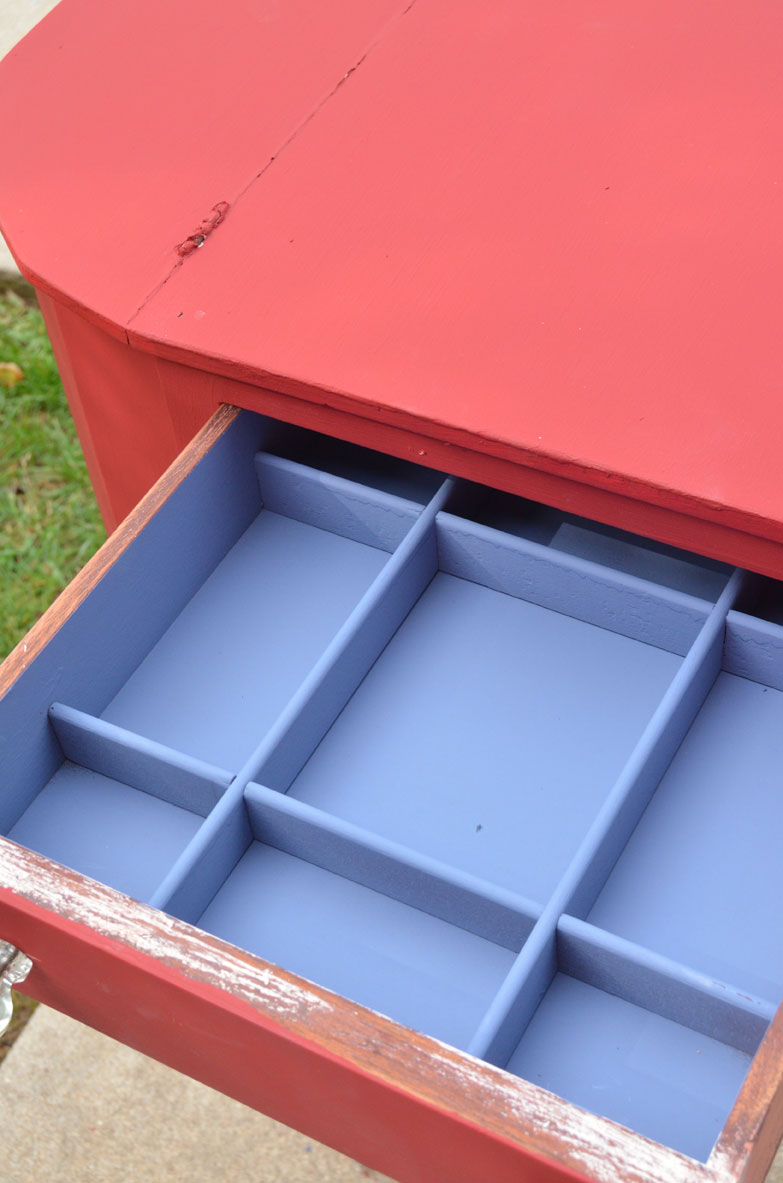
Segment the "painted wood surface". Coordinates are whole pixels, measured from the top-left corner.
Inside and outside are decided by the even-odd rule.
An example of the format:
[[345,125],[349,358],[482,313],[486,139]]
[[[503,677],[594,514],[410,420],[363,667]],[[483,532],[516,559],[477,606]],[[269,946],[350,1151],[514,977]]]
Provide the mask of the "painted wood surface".
[[[392,449],[403,440],[432,457],[450,451],[457,463],[442,467],[654,536],[768,573],[783,575],[783,507],[776,450],[782,427],[776,286],[780,263],[782,17],[775,0],[681,4],[612,0],[570,11],[500,0],[483,7],[432,0],[312,5],[240,4],[122,2],[95,13],[86,0],[66,0],[0,68],[0,93],[25,114],[0,129],[6,180],[0,218],[23,268],[36,284],[136,348],[246,383],[261,405],[276,396],[282,418],[333,416],[332,430]],[[121,479],[110,453],[132,472],[142,428],[127,447],[108,436],[104,413],[125,414],[125,398],[105,392],[84,414],[109,490]],[[175,397],[198,402],[203,384],[195,377]]]
[[[635,529],[649,538],[693,548],[694,523],[677,512],[539,470],[529,469],[510,459],[497,459],[479,451],[472,442],[459,445],[365,418],[352,411],[319,404],[143,352],[121,342],[58,301],[42,293],[39,298],[104,521],[110,531],[118,525],[214,411],[223,403],[244,407],[376,450],[373,467],[383,467],[389,456],[402,458],[512,493],[538,498],[538,512],[546,517],[543,503],[602,522],[633,521]],[[721,522],[698,522],[699,553],[778,577],[783,574],[779,544]]]
[[[396,1025],[194,929],[0,839],[0,918],[9,939],[28,949],[36,964],[26,987],[43,1001],[307,1133],[409,1183],[472,1183],[490,1177],[498,1183],[559,1183],[586,1178],[605,1183],[761,1183],[774,1154],[783,1115],[783,1007],[769,1030],[720,1140],[705,1166],[564,1102],[552,1094],[410,1031],[402,1039]],[[334,1138],[350,1109],[347,1135]]]
[[[488,1177],[501,1183],[515,1183],[526,1174],[537,1183],[593,1178],[609,1183],[619,1176],[640,1183],[712,1183],[712,1171],[601,1119],[586,1115],[532,1085],[470,1059],[433,1040],[401,1031],[387,1020],[255,959],[235,948],[0,840],[0,918],[10,939],[29,951],[36,965],[26,987],[44,1001],[292,1125],[331,1145],[350,1110],[348,1141],[339,1137],[342,1149],[401,1180],[473,1183]],[[727,1182],[732,1176],[720,1171],[714,1181]]]
[[270,165],[286,142],[308,121],[404,7],[403,0],[337,0],[317,7],[305,0],[288,3],[233,3],[220,10],[202,0],[95,6],[87,0],[61,2],[4,60],[0,84],[0,104],[17,117],[4,121],[4,194],[0,222],[25,273],[43,290],[55,293],[124,340],[126,324],[156,288],[185,260],[201,235],[209,236],[220,225],[222,211]]
[[[3,829],[39,854],[0,839],[0,925],[37,963],[29,985],[41,998],[404,1180],[616,1179],[714,1183],[761,1179],[783,1124],[776,949],[764,936],[775,919],[758,904],[780,894],[773,828],[756,832],[746,875],[734,886],[741,910],[759,911],[760,936],[751,950],[684,882],[673,884],[693,913],[683,932],[726,936],[735,958],[724,981],[691,945],[661,949],[649,906],[647,861],[668,857],[673,835],[649,827],[667,806],[669,782],[732,722],[712,717],[726,682],[753,688],[737,720],[767,741],[779,731],[780,694],[730,671],[752,669],[743,653],[770,639],[773,664],[783,627],[770,621],[754,633],[734,604],[772,614],[775,590],[626,536],[605,569],[607,534],[582,522],[577,557],[569,522],[547,524],[523,502],[497,513],[496,500],[448,479],[434,488],[405,463],[375,471],[367,457],[324,441],[324,472],[312,467],[319,442],[308,434],[225,407],[12,656],[1,674],[0,737],[4,755]],[[280,537],[256,530],[266,516],[375,554],[377,562],[339,608],[346,618],[331,640],[318,639],[288,705],[226,754],[227,770],[197,752],[204,725],[152,739],[150,718],[113,718],[115,705],[162,643],[180,645],[183,619],[195,652],[224,609],[225,589],[248,564],[258,586],[277,564]],[[608,713],[628,730],[618,768],[600,769],[604,794],[584,793],[585,760],[571,760],[571,802],[557,762],[568,748],[565,721],[593,735],[604,719],[608,690],[584,689],[575,705],[549,705],[562,734],[547,736],[545,717],[525,737],[520,730],[534,703],[506,719],[502,704],[517,702],[520,669],[534,682],[560,663],[560,690],[596,644],[592,665],[607,674],[606,645],[626,654],[612,676],[627,698]],[[324,769],[370,693],[369,730],[384,722],[406,758],[385,787],[372,764],[363,769],[364,800]],[[441,785],[426,756],[454,742],[438,726],[457,717],[466,689],[490,698],[500,681],[492,772],[469,767],[488,730],[466,719],[455,729],[466,748]],[[474,846],[504,838],[494,813],[501,798],[523,812],[506,828],[530,833],[554,858],[537,862],[533,845],[522,860],[529,879],[504,885],[503,852],[476,866]],[[503,637],[487,640],[483,611],[455,596],[456,629],[443,612],[427,624],[429,599],[459,586],[511,614]],[[643,885],[626,875],[621,895],[653,929],[615,936],[614,880],[629,863]],[[450,649],[468,666],[471,646],[492,657],[494,674],[486,683],[447,666]],[[742,774],[726,762],[724,780],[708,762],[707,775],[726,800],[743,801]],[[227,697],[257,699],[260,687],[232,666],[223,683]],[[693,771],[675,795],[699,821],[699,777]],[[709,842],[735,840],[737,823],[710,815]],[[464,805],[481,810],[485,825],[454,826]],[[758,815],[776,789],[757,775]],[[638,577],[639,565],[664,572],[664,588]],[[327,799],[302,801],[306,774]],[[145,621],[116,632],[138,601]],[[277,655],[265,670],[271,685],[288,662]],[[520,748],[528,765],[503,788]],[[355,733],[341,770],[354,776]],[[755,677],[777,680],[769,663],[755,662]],[[400,808],[400,793],[418,785],[411,808]],[[192,608],[207,591],[208,610],[194,621]],[[438,850],[431,850],[436,817],[444,821]],[[351,584],[354,560],[335,564]],[[191,669],[186,653],[166,664]],[[568,841],[558,848],[557,817]],[[281,585],[297,575],[287,562]]]

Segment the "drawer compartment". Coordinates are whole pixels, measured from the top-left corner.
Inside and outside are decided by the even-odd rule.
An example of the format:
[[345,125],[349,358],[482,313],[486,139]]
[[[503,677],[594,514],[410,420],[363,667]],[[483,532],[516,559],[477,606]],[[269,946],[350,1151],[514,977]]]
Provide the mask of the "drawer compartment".
[[9,838],[137,898],[148,899],[230,783],[232,775],[56,702],[49,710],[50,723],[62,752],[63,762],[8,831]]
[[[378,573],[413,513],[413,505],[335,477],[328,488],[325,476],[305,467],[267,456],[258,459],[259,511],[254,519],[190,600],[103,712],[103,718],[220,765],[234,767],[252,751],[259,734],[269,727]],[[312,513],[313,483],[320,494],[317,511]]]
[[295,796],[535,900],[546,900],[677,670],[682,658],[668,651],[525,600],[524,570],[495,591],[493,575],[525,557],[499,538],[470,579],[450,574],[448,558],[452,531],[461,542],[466,526],[444,514],[436,524],[441,567],[338,719],[291,785],[269,782]]
[[604,1115],[695,1158],[706,1161],[751,1063],[749,1054],[561,973],[557,974],[509,1062],[507,1068],[582,1107]]
[[783,641],[783,630],[732,612],[727,619],[726,652],[721,670],[694,723],[590,913],[592,922],[752,993],[779,1002],[783,996],[783,943],[781,917],[783,878],[780,837],[783,832],[783,691],[783,663],[759,665],[758,650],[768,658]]
[[[733,1157],[730,1178],[751,1179],[779,1133],[781,940],[776,936],[781,795],[777,791],[783,695],[783,628],[769,618],[775,587],[758,588],[744,573],[226,407],[4,667],[0,722],[5,772],[0,808],[1,923],[36,963],[29,989],[403,1179],[508,1179],[544,1161],[539,1179],[602,1178],[591,1137],[610,1147],[620,1177],[686,1181],[711,1183],[714,1163]],[[120,1017],[88,991],[117,965],[136,982]],[[71,989],[51,982],[74,940],[88,966],[97,925],[97,967]],[[178,1006],[207,1027],[203,1055],[195,1046]],[[454,1135],[441,1162],[427,1148],[434,1128]],[[377,1159],[371,1130],[378,1121],[390,1132]],[[275,1090],[267,1059],[284,1082]]]
[[425,1031],[456,1046],[467,1045],[477,1022],[515,959],[513,952],[388,896],[300,858],[254,840],[198,921],[199,927],[387,1015],[408,1026]]
[[194,835],[201,820],[194,811],[183,808],[66,760],[7,835],[13,840],[137,898],[147,899],[171,863]]

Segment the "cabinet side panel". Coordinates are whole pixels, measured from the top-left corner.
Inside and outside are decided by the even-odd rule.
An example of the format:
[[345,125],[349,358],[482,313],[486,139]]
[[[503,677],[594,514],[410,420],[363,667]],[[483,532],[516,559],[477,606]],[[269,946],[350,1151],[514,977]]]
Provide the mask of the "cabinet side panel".
[[177,367],[166,367],[165,382],[157,359],[131,348],[45,294],[39,292],[39,300],[102,515],[109,533],[122,521],[216,409],[219,400],[200,384],[170,389]]

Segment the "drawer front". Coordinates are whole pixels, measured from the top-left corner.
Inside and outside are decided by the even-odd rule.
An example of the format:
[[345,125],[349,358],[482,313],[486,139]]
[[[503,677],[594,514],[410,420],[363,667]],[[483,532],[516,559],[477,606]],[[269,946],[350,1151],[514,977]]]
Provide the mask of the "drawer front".
[[783,956],[776,901],[783,885],[775,840],[783,820],[776,780],[783,688],[783,596],[736,570],[226,407],[221,410],[8,660],[0,675],[0,730],[4,771],[0,827],[0,936],[32,957],[31,994],[399,1179],[761,1179],[781,1131]]

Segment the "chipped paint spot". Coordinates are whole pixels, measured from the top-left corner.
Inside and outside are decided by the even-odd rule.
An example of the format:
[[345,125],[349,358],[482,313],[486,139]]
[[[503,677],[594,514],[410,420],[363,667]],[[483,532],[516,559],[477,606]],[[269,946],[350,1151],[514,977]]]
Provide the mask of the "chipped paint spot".
[[212,209],[195,230],[182,242],[177,245],[176,250],[181,257],[185,257],[202,247],[207,238],[224,219],[230,207],[229,203],[225,201],[220,201]]

